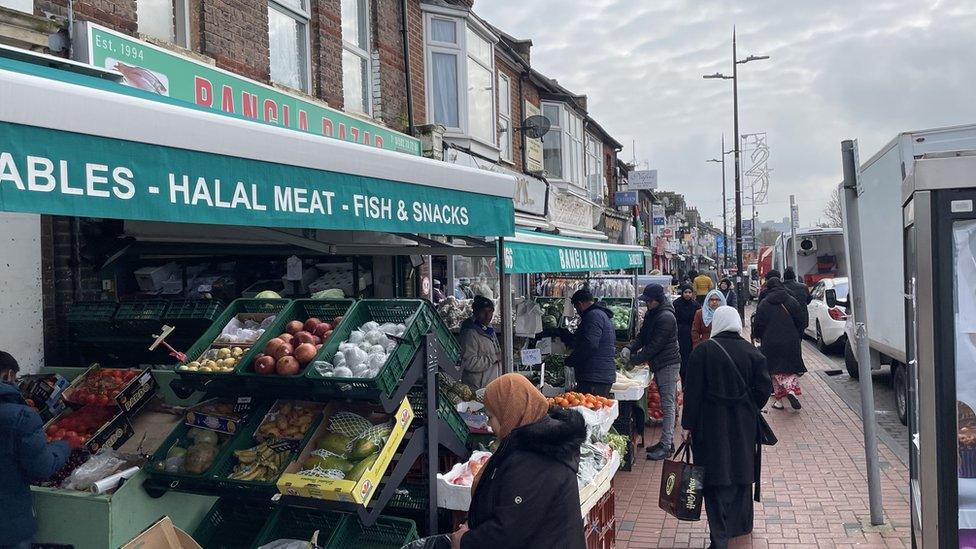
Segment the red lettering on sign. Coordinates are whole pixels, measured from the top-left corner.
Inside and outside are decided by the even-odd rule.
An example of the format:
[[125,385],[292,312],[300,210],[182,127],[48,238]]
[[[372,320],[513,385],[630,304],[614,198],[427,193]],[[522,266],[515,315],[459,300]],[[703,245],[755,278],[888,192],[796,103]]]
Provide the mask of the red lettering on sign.
[[346,130],[344,122],[339,124],[338,137],[339,139],[344,140],[346,139]]
[[299,114],[299,129],[305,131],[309,131],[308,120],[308,116],[306,111],[300,109]]
[[289,118],[290,109],[288,105],[282,105],[282,116],[283,126],[289,127],[290,117]]
[[222,85],[222,110],[229,113],[234,113],[235,109],[233,97],[233,89],[228,85]]
[[277,105],[274,101],[270,99],[266,99],[264,102],[264,118],[266,122],[272,123],[276,123],[278,120],[278,109]]
[[246,92],[242,92],[243,114],[245,117],[252,118],[258,118],[257,96]]
[[328,137],[332,137],[334,132],[333,123],[331,119],[323,117],[322,120],[322,134]]
[[194,81],[195,97],[195,101],[197,105],[208,107],[212,107],[213,98],[212,95],[212,85],[210,81],[205,78],[196,75]]
[[371,145],[370,134],[368,131],[364,131],[364,135],[363,138],[362,143],[366,145]]
[[359,129],[355,127],[351,127],[350,130],[351,137],[351,141],[356,142],[360,141],[359,140],[359,133],[360,133]]
[[375,146],[379,148],[383,148],[384,141],[382,137],[380,135],[376,135],[374,139],[375,139]]

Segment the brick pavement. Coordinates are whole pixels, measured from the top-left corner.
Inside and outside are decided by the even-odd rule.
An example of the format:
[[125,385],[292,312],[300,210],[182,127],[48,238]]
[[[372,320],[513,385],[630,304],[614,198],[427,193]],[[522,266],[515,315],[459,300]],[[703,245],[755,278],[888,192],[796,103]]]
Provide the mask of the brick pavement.
[[[869,518],[862,432],[859,417],[831,390],[820,375],[808,375],[801,377],[803,409],[799,412],[768,409],[767,418],[780,440],[776,446],[763,450],[762,503],[756,504],[754,534],[734,540],[734,547],[790,548],[795,547],[841,548],[910,547],[910,513],[908,497],[908,473],[905,465],[883,444],[879,444],[884,509],[893,530],[881,533],[862,531],[861,522]],[[700,522],[681,522],[665,514],[656,506],[662,463],[645,460],[642,447],[631,472],[619,472],[615,478],[617,534],[618,549],[689,547],[707,547],[709,541],[704,511]],[[804,345],[804,358],[810,372],[837,367],[811,346]],[[658,440],[659,428],[649,426],[645,438],[649,445]]]

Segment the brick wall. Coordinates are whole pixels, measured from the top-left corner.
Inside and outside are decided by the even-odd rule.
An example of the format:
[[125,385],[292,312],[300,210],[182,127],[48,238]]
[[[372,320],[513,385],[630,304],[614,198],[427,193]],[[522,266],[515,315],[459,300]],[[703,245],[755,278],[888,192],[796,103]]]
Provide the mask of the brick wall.
[[[523,118],[522,113],[522,107],[518,89],[519,81],[519,72],[515,66],[509,63],[496,53],[496,67],[498,72],[507,76],[510,83],[510,105],[509,109],[512,121],[509,129],[509,133],[512,144],[512,157],[516,170],[520,171],[523,169],[522,154],[522,136],[520,131],[515,131],[515,128],[522,126],[520,122]],[[499,134],[500,139],[507,138],[503,134]],[[500,112],[500,106],[498,106],[496,112]],[[502,99],[496,97],[496,101],[501,101]]]
[[203,5],[201,17],[201,35],[202,53],[214,59],[218,66],[249,78],[265,82],[269,81],[270,70],[268,36],[268,15],[266,3],[246,0],[207,0]]
[[343,109],[342,70],[341,62],[342,52],[341,16],[340,12],[341,0],[318,0],[313,3],[311,37],[313,86],[312,93],[327,102],[332,108]]
[[408,0],[408,32],[411,78],[412,97],[413,101],[415,124],[420,125],[429,123],[426,110],[425,59],[423,24],[423,17],[420,7],[420,0]]
[[603,164],[605,176],[608,183],[608,196],[605,205],[614,206],[613,200],[614,194],[617,190],[616,164],[617,154],[612,147],[604,142],[603,151]]
[[[137,29],[136,0],[77,0],[73,4],[75,18],[94,21],[113,29],[123,32],[134,33]],[[41,15],[49,13],[64,18],[68,15],[67,0],[34,0],[35,13]]]

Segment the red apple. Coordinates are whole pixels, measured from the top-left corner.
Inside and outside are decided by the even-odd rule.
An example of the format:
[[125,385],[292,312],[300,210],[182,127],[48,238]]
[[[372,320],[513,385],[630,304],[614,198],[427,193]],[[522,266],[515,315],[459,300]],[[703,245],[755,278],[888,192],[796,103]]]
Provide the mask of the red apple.
[[288,333],[284,333],[280,335],[279,334],[278,339],[280,339],[286,343],[293,343],[294,341],[294,337],[292,334]]
[[308,343],[312,343],[314,336],[310,332],[304,331],[300,331],[294,334],[295,340],[299,344]]
[[336,316],[332,323],[333,329],[339,325],[343,319],[343,316]]
[[322,338],[316,335],[313,335],[313,340],[311,343],[315,345],[320,345],[322,342]]
[[307,364],[313,360],[317,352],[317,351],[314,345],[310,343],[304,343],[295,348],[294,355],[298,362],[303,365]]
[[312,317],[305,321],[304,326],[304,330],[308,332],[314,332],[317,326],[323,322],[318,318]]
[[264,354],[273,355],[276,349],[287,342],[279,338],[274,338],[269,340],[264,349]]
[[289,343],[285,343],[278,347],[272,355],[275,360],[279,360],[284,357],[291,356],[294,351],[294,347]]
[[332,326],[328,323],[323,322],[317,325],[313,333],[318,336],[321,337],[327,332],[332,330]]
[[290,376],[298,374],[300,370],[300,364],[296,358],[291,356],[284,356],[277,361],[275,369],[276,373],[281,376]]
[[294,320],[289,322],[286,326],[286,332],[290,334],[294,334],[302,330],[304,326],[303,322],[296,320]]
[[264,355],[255,360],[254,371],[259,374],[268,375],[275,373],[276,360],[272,356]]

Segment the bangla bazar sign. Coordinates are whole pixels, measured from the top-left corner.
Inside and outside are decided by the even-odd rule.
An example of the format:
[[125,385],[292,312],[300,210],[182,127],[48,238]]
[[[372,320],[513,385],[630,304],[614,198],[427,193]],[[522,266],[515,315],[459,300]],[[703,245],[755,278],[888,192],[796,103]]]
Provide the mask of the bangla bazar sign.
[[614,249],[613,247],[597,248],[575,245],[571,239],[552,238],[553,243],[545,244],[517,241],[518,235],[515,240],[505,240],[505,256],[506,272],[513,274],[575,272],[590,272],[637,268],[644,267],[644,255],[641,250],[627,249]]
[[514,233],[514,214],[511,199],[456,190],[230,156],[95,136],[0,121],[0,211],[173,222],[453,235],[510,235]]
[[81,44],[75,49],[77,60],[99,67],[119,71],[124,77],[123,84],[157,94],[188,102],[213,111],[268,124],[389,150],[415,155],[421,155],[421,144],[418,139],[360,119],[252,80],[246,79],[232,73],[85,21],[85,32],[78,34],[87,38],[87,45]]

